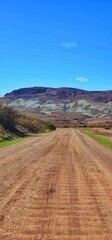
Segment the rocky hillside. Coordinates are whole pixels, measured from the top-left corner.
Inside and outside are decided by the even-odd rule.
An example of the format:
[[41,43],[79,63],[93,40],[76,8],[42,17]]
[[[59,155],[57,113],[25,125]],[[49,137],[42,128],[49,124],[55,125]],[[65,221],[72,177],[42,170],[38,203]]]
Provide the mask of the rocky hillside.
[[101,102],[105,103],[112,102],[112,91],[87,91],[74,88],[52,88],[38,87],[35,87],[31,88],[25,88],[17,90],[12,91],[11,93],[7,93],[4,97],[12,100],[19,99],[24,99],[37,98],[44,101],[52,100],[56,101],[63,100],[73,101],[77,100],[82,99],[88,100],[96,102]]
[[69,121],[78,121],[87,118],[100,118],[110,116],[111,119],[112,109],[112,91],[88,91],[72,88],[52,88],[38,87],[34,87],[32,88],[25,88],[17,90],[12,91],[11,93],[7,93],[4,97],[5,102],[16,109],[36,115],[37,115],[44,119],[44,118],[49,120],[50,119],[54,121],[55,122],[60,120],[64,122],[68,120]]

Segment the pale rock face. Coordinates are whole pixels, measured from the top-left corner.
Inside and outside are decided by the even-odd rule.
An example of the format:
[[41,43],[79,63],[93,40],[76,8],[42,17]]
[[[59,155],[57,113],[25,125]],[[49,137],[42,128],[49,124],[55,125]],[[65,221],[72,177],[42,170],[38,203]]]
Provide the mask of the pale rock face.
[[85,100],[78,100],[77,103],[73,102],[73,103],[70,102],[66,104],[66,110],[65,107],[65,103],[61,102],[61,101],[57,103],[50,102],[42,103],[37,99],[33,100],[33,99],[28,100],[20,99],[16,99],[18,100],[14,100],[9,103],[8,104],[8,105],[20,110],[22,110],[30,112],[41,113],[47,114],[53,112],[62,112],[64,111],[72,113],[73,112],[79,113],[93,117],[101,117],[105,115],[106,114],[112,114],[112,102],[106,103],[95,103],[91,101]]
[[79,114],[83,116],[97,118],[112,114],[112,91],[105,91],[101,92],[99,91],[89,92],[84,90],[69,88],[58,88],[60,89],[52,88],[47,88],[35,87],[33,88],[29,88],[16,90],[11,93],[5,95],[4,100],[8,105],[13,107],[16,109],[30,113],[36,114],[49,115],[49,116],[53,114],[54,113],[65,114]]

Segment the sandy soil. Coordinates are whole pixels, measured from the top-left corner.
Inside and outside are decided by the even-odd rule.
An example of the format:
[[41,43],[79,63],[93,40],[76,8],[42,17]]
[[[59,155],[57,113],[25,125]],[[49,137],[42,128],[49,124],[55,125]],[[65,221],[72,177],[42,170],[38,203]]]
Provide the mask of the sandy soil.
[[111,152],[77,130],[71,129],[59,129],[55,132],[51,133],[29,138],[23,142],[0,150],[0,240],[84,240],[112,240],[112,156]]

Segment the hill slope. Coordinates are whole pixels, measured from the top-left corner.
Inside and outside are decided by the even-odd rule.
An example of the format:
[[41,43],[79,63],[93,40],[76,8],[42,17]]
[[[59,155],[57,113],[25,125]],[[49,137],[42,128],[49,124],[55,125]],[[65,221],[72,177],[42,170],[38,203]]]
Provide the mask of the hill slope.
[[9,105],[14,107],[15,108],[25,112],[38,115],[42,118],[49,119],[53,120],[54,122],[63,121],[78,120],[76,119],[81,120],[87,118],[102,118],[109,116],[111,119],[112,109],[112,91],[87,91],[74,88],[54,88],[38,87],[35,87],[31,88],[25,88],[17,90],[12,91],[11,93],[7,93],[4,97],[5,102]]
[[5,141],[10,140],[18,136],[21,137],[23,137],[30,133],[36,133],[48,131],[53,130],[55,130],[55,126],[51,123],[49,122],[45,122],[41,120],[36,117],[26,115],[11,108],[7,106],[4,106],[1,102],[0,105],[0,143]]
[[52,100],[56,101],[63,100],[75,100],[84,99],[97,102],[101,102],[105,103],[110,102],[112,101],[112,91],[89,91],[73,88],[55,88],[37,87],[33,87],[31,88],[26,88],[15,90],[10,93],[7,93],[4,97],[12,100],[20,98],[25,99],[35,98],[39,98],[41,100]]

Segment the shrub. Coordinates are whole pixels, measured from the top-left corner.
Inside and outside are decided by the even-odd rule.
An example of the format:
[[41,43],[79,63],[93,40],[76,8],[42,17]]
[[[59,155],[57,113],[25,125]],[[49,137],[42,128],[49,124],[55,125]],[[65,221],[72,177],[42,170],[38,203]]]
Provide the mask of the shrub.
[[17,112],[12,109],[12,108],[5,106],[0,105],[0,123],[6,130],[13,131],[15,130],[16,123],[18,116]]

